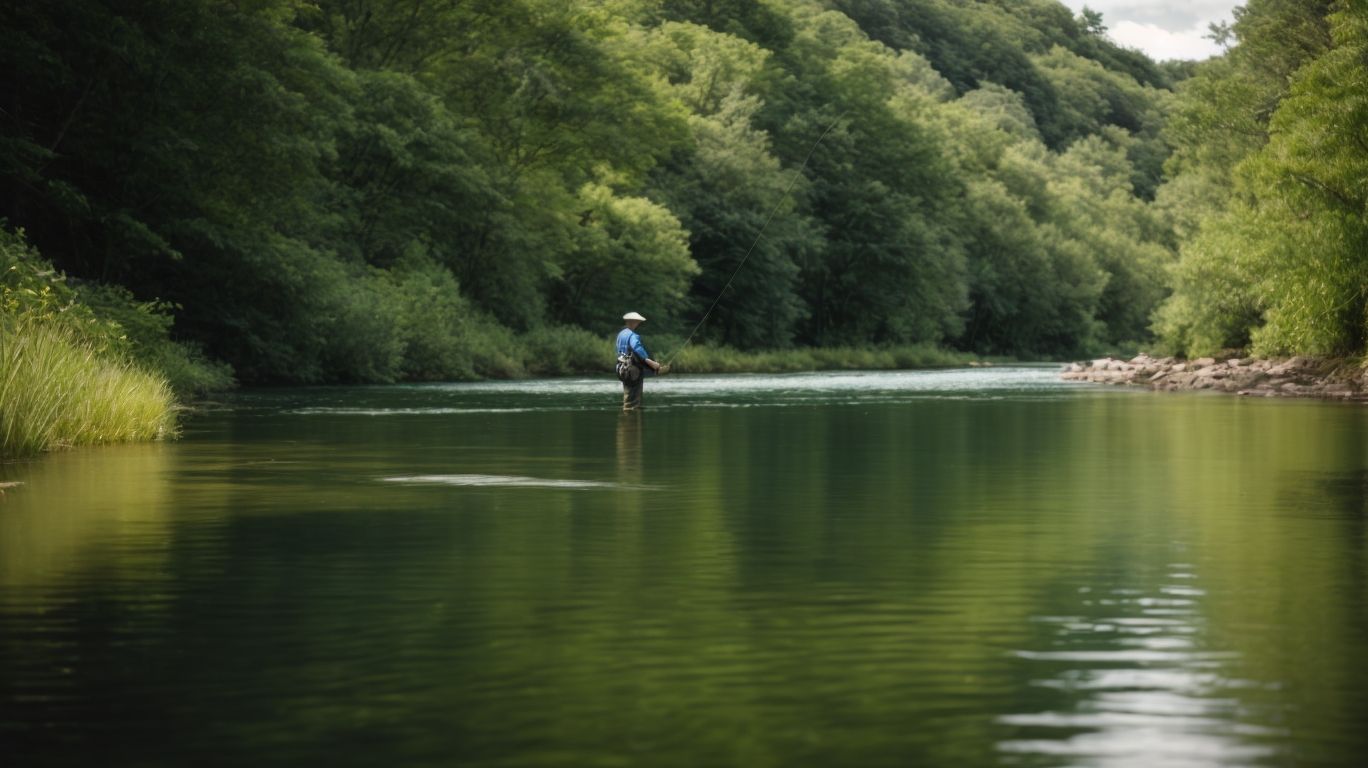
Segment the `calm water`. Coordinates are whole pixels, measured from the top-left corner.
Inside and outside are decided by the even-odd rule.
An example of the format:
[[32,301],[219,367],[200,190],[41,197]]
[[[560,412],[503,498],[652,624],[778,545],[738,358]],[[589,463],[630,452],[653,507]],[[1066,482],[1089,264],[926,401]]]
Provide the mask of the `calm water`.
[[1358,765],[1368,745],[1368,409],[1334,404],[1149,393],[1057,383],[1052,367],[906,373],[678,378],[647,382],[648,413],[621,416],[614,380],[244,392],[186,422],[185,438],[173,444],[76,451],[0,467],[0,480],[26,483],[0,500],[0,764],[28,765],[875,766],[1066,766]]

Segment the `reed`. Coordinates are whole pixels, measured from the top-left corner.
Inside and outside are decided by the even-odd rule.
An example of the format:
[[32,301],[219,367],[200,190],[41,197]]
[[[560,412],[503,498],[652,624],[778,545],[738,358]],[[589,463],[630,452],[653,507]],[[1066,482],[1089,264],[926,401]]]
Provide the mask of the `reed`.
[[169,436],[175,433],[175,400],[165,380],[113,355],[102,354],[69,330],[55,324],[0,317],[0,457],[15,458],[68,446],[155,439]]

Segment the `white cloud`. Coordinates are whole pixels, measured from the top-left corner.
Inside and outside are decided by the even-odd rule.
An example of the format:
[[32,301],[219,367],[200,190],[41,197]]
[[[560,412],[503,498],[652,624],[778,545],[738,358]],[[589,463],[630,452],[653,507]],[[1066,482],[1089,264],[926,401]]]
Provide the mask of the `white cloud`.
[[1208,33],[1208,24],[1218,21],[1230,22],[1237,0],[1064,0],[1065,4],[1076,13],[1086,6],[1101,13],[1109,36],[1119,44],[1139,49],[1156,60],[1175,59],[1201,59],[1220,53],[1220,47],[1202,37]]
[[1155,60],[1178,59],[1198,60],[1219,54],[1222,49],[1211,40],[1203,38],[1208,32],[1205,22],[1192,29],[1181,31],[1170,31],[1153,24],[1139,23],[1131,21],[1120,21],[1108,29],[1108,36],[1120,45],[1140,49]]

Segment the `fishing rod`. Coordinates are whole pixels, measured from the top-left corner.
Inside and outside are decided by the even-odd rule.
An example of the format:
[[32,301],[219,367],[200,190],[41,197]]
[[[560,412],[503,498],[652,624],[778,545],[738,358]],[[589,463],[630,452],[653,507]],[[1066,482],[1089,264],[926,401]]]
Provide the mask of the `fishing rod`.
[[795,170],[784,192],[771,210],[765,222],[741,260],[731,274],[716,298],[693,329],[682,345],[671,354],[664,364],[667,368],[676,356],[686,348],[713,311],[718,305],[734,279],[746,262],[776,214],[780,206],[787,200],[790,193],[821,141],[832,131],[847,112],[841,112],[813,144],[799,168]]

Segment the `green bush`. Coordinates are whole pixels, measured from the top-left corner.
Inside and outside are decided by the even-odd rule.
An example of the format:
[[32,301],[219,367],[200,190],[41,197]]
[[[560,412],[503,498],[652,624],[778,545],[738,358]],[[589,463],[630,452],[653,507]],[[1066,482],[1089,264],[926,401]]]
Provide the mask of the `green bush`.
[[524,360],[524,366],[529,374],[545,376],[603,373],[612,370],[614,365],[614,350],[610,339],[583,329],[569,326],[548,326],[531,331],[519,340]]
[[401,369],[406,380],[469,380],[483,377],[512,378],[526,375],[513,333],[476,309],[463,297],[457,280],[451,272],[421,252],[410,252],[389,272],[395,288],[394,299],[399,305],[399,325],[403,351]]
[[145,368],[163,373],[173,390],[184,395],[199,395],[234,387],[233,371],[226,364],[209,360],[198,347],[169,338],[173,322],[166,302],[140,302],[123,286],[86,284],[75,287],[25,240],[22,231],[10,231],[0,226],[0,314],[12,319],[36,322],[64,329],[72,339],[100,355],[131,359]]
[[4,227],[5,222],[0,219],[0,315],[16,319],[20,318],[40,320],[45,323],[62,326],[98,350],[123,351],[123,332],[117,323],[98,318],[91,308],[78,301],[76,291],[68,285],[64,275],[58,271],[27,243],[22,230],[11,231]]
[[327,300],[325,343],[321,351],[323,380],[391,383],[401,377],[405,352],[404,326],[405,298],[384,272],[372,270],[361,276],[340,280],[332,285]]
[[111,347],[128,355],[148,369],[161,373],[176,393],[187,396],[200,396],[233,388],[235,384],[232,368],[225,363],[209,359],[197,345],[170,339],[174,320],[169,313],[173,306],[166,302],[140,302],[123,286],[90,284],[80,286],[75,290],[79,303],[88,307],[108,328],[117,325],[120,335],[109,341]]

